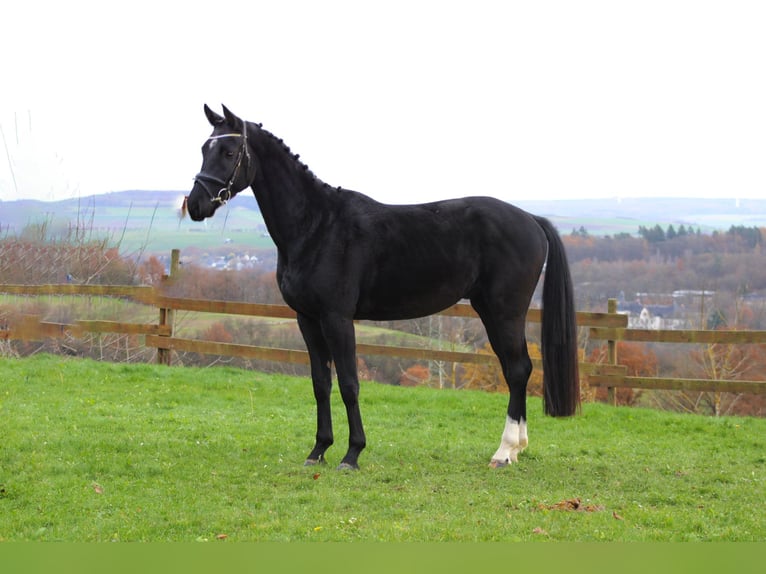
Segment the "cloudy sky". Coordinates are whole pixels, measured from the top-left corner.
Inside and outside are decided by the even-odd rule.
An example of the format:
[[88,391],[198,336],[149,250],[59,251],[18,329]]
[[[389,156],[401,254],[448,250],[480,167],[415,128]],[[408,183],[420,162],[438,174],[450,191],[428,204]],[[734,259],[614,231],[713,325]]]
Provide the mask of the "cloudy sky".
[[4,4],[0,26],[0,199],[52,199],[130,189],[188,190],[201,162],[200,147],[210,130],[202,111],[203,104],[226,105],[245,119],[259,122],[288,143],[321,179],[394,203],[483,194],[508,199],[661,196],[766,197],[766,3],[759,1],[604,0],[552,1],[289,1],[61,1],[11,0]]

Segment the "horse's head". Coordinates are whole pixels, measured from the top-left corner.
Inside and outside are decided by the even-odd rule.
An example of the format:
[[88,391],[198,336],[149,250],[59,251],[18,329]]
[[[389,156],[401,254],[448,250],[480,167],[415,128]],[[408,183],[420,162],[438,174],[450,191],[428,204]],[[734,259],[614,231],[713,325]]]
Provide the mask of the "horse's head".
[[202,146],[203,161],[201,170],[194,178],[195,183],[189,195],[185,200],[183,209],[188,211],[193,221],[200,221],[213,215],[218,208],[251,184],[256,170],[255,160],[248,144],[246,123],[223,106],[224,116],[220,116],[205,105],[203,110],[214,129],[211,135]]

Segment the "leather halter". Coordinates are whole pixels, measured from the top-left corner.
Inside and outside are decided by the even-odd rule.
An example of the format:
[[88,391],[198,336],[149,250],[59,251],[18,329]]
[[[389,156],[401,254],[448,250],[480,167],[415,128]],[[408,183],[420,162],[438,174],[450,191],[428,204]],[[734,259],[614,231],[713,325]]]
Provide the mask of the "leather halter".
[[[209,137],[208,141],[231,137],[238,137],[242,138],[242,144],[239,149],[237,159],[231,175],[227,182],[219,177],[202,172],[200,172],[194,177],[194,181],[201,185],[208,195],[211,202],[224,204],[230,200],[232,196],[232,187],[239,174],[242,164],[243,159],[246,158],[249,166],[251,159],[247,139],[246,126],[242,133],[228,133]],[[206,184],[211,183],[222,186],[215,195]]]

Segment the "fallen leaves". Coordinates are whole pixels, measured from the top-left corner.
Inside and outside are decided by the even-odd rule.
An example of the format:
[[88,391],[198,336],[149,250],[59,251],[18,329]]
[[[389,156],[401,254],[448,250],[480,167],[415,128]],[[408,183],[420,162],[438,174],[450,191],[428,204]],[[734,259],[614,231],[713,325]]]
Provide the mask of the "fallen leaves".
[[561,501],[552,505],[539,504],[538,508],[542,510],[556,510],[571,511],[594,512],[603,511],[604,507],[600,505],[588,504],[583,504],[579,498],[573,498]]
[[[541,503],[537,505],[538,510],[552,510],[565,511],[584,512],[591,513],[605,511],[605,506],[587,503],[583,503],[580,498],[576,497],[560,501],[554,504],[545,504]],[[532,533],[536,535],[549,536],[549,532],[539,526],[533,529]],[[612,511],[612,516],[615,520],[624,521],[624,518],[615,511]]]
[[[604,505],[599,505],[587,503],[583,503],[580,498],[576,497],[575,498],[567,499],[550,505],[541,503],[537,505],[539,510],[549,510],[572,511],[593,513],[594,512],[600,512],[605,510]],[[615,511],[612,511],[612,515],[614,519],[622,521],[625,519]]]

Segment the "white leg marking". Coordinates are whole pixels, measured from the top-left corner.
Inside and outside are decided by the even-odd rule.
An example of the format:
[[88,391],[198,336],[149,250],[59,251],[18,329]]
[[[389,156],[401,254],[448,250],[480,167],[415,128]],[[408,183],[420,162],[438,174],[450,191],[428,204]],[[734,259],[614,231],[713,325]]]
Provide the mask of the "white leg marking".
[[490,465],[495,467],[500,466],[504,466],[518,461],[518,454],[528,445],[527,426],[526,421],[522,419],[520,423],[507,416],[505,426],[499,447],[493,456]]
[[526,420],[522,419],[519,426],[519,453],[525,449],[528,445],[527,423]]

